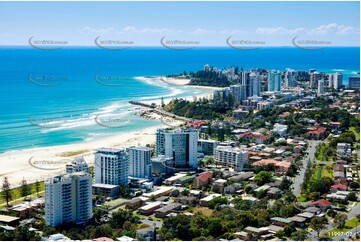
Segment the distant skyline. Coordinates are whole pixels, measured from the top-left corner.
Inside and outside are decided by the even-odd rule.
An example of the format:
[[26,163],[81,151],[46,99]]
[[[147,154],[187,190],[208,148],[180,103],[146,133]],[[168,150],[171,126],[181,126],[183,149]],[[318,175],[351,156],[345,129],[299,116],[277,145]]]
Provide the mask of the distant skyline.
[[96,37],[105,40],[115,40],[132,42],[134,46],[161,46],[160,40],[163,36],[167,40],[180,40],[196,42],[198,46],[210,46],[227,47],[226,39],[260,42],[263,46],[292,46],[292,41],[296,36],[298,40],[317,41],[327,41],[329,46],[360,46],[360,21],[359,2],[221,2],[57,2],[0,2],[0,45],[19,45],[28,46],[29,37],[40,40],[66,41],[69,46],[95,46],[94,41]]

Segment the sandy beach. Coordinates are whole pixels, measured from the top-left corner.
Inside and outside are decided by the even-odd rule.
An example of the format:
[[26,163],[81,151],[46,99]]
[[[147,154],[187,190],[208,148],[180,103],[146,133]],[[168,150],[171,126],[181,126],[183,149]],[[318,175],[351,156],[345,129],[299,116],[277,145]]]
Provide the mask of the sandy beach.
[[[28,183],[44,180],[53,176],[65,173],[65,165],[76,157],[83,156],[89,165],[94,165],[94,151],[98,148],[104,147],[117,148],[151,144],[155,144],[155,133],[157,128],[178,126],[184,124],[184,122],[161,116],[153,112],[149,112],[148,108],[140,108],[135,106],[135,108],[143,111],[143,116],[145,123],[147,119],[160,119],[163,123],[159,125],[140,130],[112,134],[108,137],[84,142],[65,145],[54,146],[11,151],[0,154],[0,182],[2,182],[3,177],[7,176],[12,187],[16,187],[20,185],[22,179],[25,178]],[[210,92],[201,95],[197,95],[196,98],[209,98],[212,97],[211,90],[217,89],[210,87],[189,86],[189,87],[206,89]],[[160,99],[152,101],[145,101],[145,103],[155,103],[160,106]],[[196,97],[193,96],[180,98],[192,101]],[[167,103],[174,98],[168,98],[163,101]],[[173,82],[178,82],[178,79],[172,79]]]

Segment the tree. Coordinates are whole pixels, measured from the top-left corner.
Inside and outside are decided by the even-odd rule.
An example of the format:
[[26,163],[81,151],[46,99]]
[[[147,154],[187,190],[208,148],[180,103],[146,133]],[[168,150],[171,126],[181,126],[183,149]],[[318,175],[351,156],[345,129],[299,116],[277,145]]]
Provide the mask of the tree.
[[283,231],[281,230],[280,230],[276,232],[275,235],[277,238],[282,239],[285,235]]
[[40,186],[40,182],[37,180],[36,179],[35,185],[37,196],[39,197]]
[[358,198],[355,192],[351,192],[347,195],[347,199],[350,201],[357,201]]
[[293,232],[291,235],[291,240],[298,241],[304,241],[306,240],[308,236],[308,232],[305,230],[300,230]]
[[30,196],[30,188],[26,180],[25,179],[24,177],[21,182],[20,191],[21,196],[24,197],[25,200],[29,194]]
[[228,203],[228,199],[226,198],[218,197],[216,197],[214,198],[208,202],[208,204],[209,208],[210,208],[214,209],[217,205],[226,204]]
[[272,181],[272,173],[270,173],[272,172],[262,171],[260,172],[256,175],[254,180],[257,182],[257,185],[264,185],[264,184]]
[[279,187],[280,190],[284,191],[289,189],[292,184],[292,181],[286,177],[283,177],[282,181]]
[[359,189],[360,188],[360,184],[356,181],[351,181],[349,185],[350,188],[353,189]]
[[310,227],[317,232],[317,235],[319,239],[320,237],[320,232],[326,228],[327,222],[328,224],[327,218],[323,217],[324,218],[319,217],[315,217],[311,220],[310,225]]
[[347,219],[347,215],[343,213],[339,213],[337,214],[336,214],[333,220],[335,225],[336,225],[337,228],[343,228],[345,226]]
[[10,184],[7,177],[4,177],[3,184],[2,183],[2,188],[4,195],[7,205],[8,208],[9,206],[9,201],[12,200],[12,192],[10,188]]

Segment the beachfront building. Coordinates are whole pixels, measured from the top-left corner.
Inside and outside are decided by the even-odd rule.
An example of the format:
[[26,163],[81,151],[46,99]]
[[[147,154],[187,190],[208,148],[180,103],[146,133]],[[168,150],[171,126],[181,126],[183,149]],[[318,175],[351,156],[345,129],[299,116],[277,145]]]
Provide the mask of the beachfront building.
[[129,176],[136,178],[149,178],[151,175],[151,165],[152,167],[151,160],[151,148],[147,147],[130,147],[126,149],[129,156]]
[[173,162],[172,166],[176,168],[197,168],[197,153],[198,133],[196,129],[191,129],[178,128],[174,129],[158,129],[156,133],[156,155],[165,155],[165,157],[173,157]]
[[81,172],[89,173],[89,167],[87,163],[86,162],[83,157],[77,157],[70,163],[66,165],[66,173],[70,173]]
[[128,154],[125,149],[101,148],[96,150],[95,157],[95,182],[98,183],[116,185],[127,185],[128,181],[129,167],[129,159]]
[[79,224],[85,224],[92,216],[92,176],[87,173],[73,173],[65,175],[53,177],[45,181],[45,219],[46,225],[54,227],[60,224],[72,222]]
[[333,89],[337,90],[341,88],[342,84],[342,73],[337,72],[337,74],[336,72],[333,76]]
[[281,89],[281,74],[280,72],[275,70],[270,70],[268,74],[268,91],[271,92],[279,92]]
[[324,94],[324,80],[319,80],[318,83],[318,89],[317,94],[320,95]]
[[198,152],[203,153],[205,155],[214,155],[214,151],[217,146],[218,146],[219,142],[220,141],[213,140],[209,140],[199,139],[198,142],[197,148]]
[[249,84],[248,88],[249,90],[248,97],[256,96],[260,96],[261,85],[260,82],[260,77],[258,73],[254,72],[251,72],[249,76]]
[[359,89],[360,87],[360,76],[350,76],[348,79],[348,87],[352,89]]
[[246,92],[246,85],[236,84],[238,85],[231,85],[230,87],[230,91],[236,103],[241,103],[242,101],[247,99]]
[[285,75],[285,87],[288,88],[297,87],[297,73],[296,71],[291,69],[287,69]]
[[240,150],[242,149],[226,146],[217,146],[215,150],[214,159],[217,164],[221,164],[225,166],[230,166],[235,167],[240,170],[243,169],[244,163],[245,165],[248,161],[248,152],[245,150]]

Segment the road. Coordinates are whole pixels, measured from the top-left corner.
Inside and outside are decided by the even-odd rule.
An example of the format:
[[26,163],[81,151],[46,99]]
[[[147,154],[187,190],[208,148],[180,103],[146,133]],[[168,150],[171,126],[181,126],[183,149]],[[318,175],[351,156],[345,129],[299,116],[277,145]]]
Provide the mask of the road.
[[300,195],[301,191],[301,186],[303,182],[307,165],[308,160],[310,160],[313,164],[314,157],[316,150],[317,145],[321,142],[320,141],[316,141],[310,140],[309,143],[309,147],[307,151],[307,155],[304,158],[303,163],[302,161],[303,166],[302,166],[298,176],[295,177],[293,185],[293,194],[297,197]]

